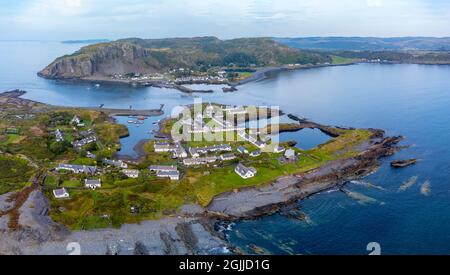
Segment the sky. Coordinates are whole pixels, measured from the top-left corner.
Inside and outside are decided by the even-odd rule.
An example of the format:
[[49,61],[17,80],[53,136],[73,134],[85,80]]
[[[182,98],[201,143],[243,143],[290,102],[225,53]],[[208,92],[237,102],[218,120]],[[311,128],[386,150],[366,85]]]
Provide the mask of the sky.
[[176,37],[215,36],[225,39],[240,37],[255,37],[259,36],[274,37],[339,36],[364,36],[385,37],[408,36],[450,36],[450,1],[446,0],[20,0],[10,1],[2,0],[0,4],[0,40],[51,40],[94,39],[98,38],[115,39],[131,37],[153,38]]

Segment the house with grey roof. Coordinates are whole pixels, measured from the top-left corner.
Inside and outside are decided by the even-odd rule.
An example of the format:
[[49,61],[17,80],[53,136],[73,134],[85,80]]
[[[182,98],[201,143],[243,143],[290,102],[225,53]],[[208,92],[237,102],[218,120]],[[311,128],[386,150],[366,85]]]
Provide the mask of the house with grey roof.
[[249,152],[245,147],[241,146],[237,148],[237,151],[242,154],[248,154]]
[[59,129],[56,129],[55,132],[55,137],[57,142],[61,142],[64,141],[64,137],[62,133]]
[[58,171],[70,171],[76,174],[94,174],[98,172],[97,167],[93,166],[78,165],[64,164],[59,164],[59,166],[55,168]]
[[232,153],[228,154],[224,154],[220,156],[220,159],[223,161],[227,161],[236,159],[236,156]]
[[64,188],[60,188],[62,189],[57,189],[53,190],[53,194],[56,199],[62,199],[69,198],[70,196],[66,189]]
[[261,156],[262,153],[261,150],[256,150],[250,153],[251,158],[252,157],[256,157]]
[[149,170],[154,172],[165,171],[163,172],[174,171],[178,171],[178,170],[177,166],[159,165],[153,165],[149,167]]
[[256,176],[257,172],[257,171],[255,168],[251,167],[247,167],[240,163],[236,166],[235,171],[236,173],[244,179],[248,179],[253,177]]
[[138,178],[140,173],[140,171],[135,169],[125,169],[121,171],[121,172],[129,178]]
[[95,190],[95,189],[100,188],[101,188],[101,180],[99,179],[85,179],[85,187],[88,188]]
[[179,171],[158,171],[157,173],[157,177],[162,178],[169,178],[171,180],[178,180],[180,179],[180,175]]
[[103,161],[104,164],[114,166],[118,168],[124,168],[124,169],[128,168],[128,164],[124,162],[121,160],[112,160],[104,158]]
[[186,166],[203,165],[210,164],[208,163],[213,163],[217,161],[217,157],[213,156],[209,157],[195,158],[188,159],[184,159],[182,163]]

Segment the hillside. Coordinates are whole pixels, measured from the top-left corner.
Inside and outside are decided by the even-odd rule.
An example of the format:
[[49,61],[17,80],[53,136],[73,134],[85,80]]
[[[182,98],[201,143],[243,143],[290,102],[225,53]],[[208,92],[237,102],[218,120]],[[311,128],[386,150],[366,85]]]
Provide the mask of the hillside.
[[413,50],[418,51],[450,51],[450,38],[448,37],[443,38],[425,37],[407,37],[387,38],[365,37],[305,37],[303,38],[275,38],[274,40],[278,42],[294,48],[303,49],[337,50],[362,51],[409,51]]
[[130,38],[107,43],[101,43],[84,47],[73,54],[58,58],[39,73],[42,77],[58,79],[71,78],[83,78],[108,76],[120,74],[141,74],[164,73],[174,69],[185,68],[197,71],[204,71],[212,67],[232,66],[239,67],[253,67],[278,66],[288,64],[313,64],[330,62],[331,58],[324,54],[315,52],[295,49],[280,44],[269,38],[247,38],[228,40],[223,40],[213,37],[195,38],[147,39]]

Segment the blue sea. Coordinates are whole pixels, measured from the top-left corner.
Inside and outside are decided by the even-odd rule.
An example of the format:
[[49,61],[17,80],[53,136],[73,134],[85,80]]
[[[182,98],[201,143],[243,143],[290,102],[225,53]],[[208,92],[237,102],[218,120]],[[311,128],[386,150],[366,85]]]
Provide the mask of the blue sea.
[[[227,233],[230,243],[248,253],[252,253],[251,246],[256,245],[270,254],[368,254],[367,245],[372,242],[380,243],[382,254],[450,254],[450,66],[360,64],[351,66],[321,68],[289,72],[274,73],[264,80],[241,86],[238,92],[224,94],[218,88],[215,93],[204,95],[202,101],[232,104],[279,106],[284,111],[326,124],[343,126],[368,127],[385,129],[388,135],[403,135],[407,138],[402,144],[412,146],[392,157],[382,160],[382,166],[377,172],[360,181],[348,183],[346,189],[357,195],[351,196],[337,190],[330,190],[299,202],[298,206],[308,217],[304,222],[279,215],[270,216],[254,221],[245,221],[234,224]],[[47,103],[69,106],[98,106],[128,108],[158,108],[163,103],[167,115],[176,105],[193,103],[195,98],[184,95],[175,90],[150,88],[133,88],[126,86],[96,86],[91,84],[70,84],[38,78],[36,73],[58,56],[76,51],[81,46],[56,42],[0,42],[0,90],[21,89],[28,91],[25,97]],[[122,154],[134,155],[133,146],[141,139],[151,137],[151,131],[159,118],[149,119],[143,127],[130,126],[130,137],[122,141]],[[327,140],[325,135],[311,130],[285,134],[281,138],[285,140],[295,140],[300,148],[310,148]],[[420,162],[413,166],[396,170],[389,166],[390,160],[419,157]],[[413,177],[417,177],[415,185],[403,191],[399,191],[399,187]],[[430,182],[431,192],[427,195],[421,194],[420,186],[426,182]]]

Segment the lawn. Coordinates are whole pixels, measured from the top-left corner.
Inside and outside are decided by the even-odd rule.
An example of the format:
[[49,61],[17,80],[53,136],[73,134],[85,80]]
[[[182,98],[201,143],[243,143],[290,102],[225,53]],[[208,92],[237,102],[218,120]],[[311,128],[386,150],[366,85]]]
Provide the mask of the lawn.
[[34,168],[30,167],[27,161],[23,159],[16,157],[4,156],[0,156],[0,194],[8,193],[9,192],[19,190],[28,184],[31,177],[35,172]]
[[351,63],[357,61],[357,59],[347,58],[333,55],[331,56],[332,60],[332,64],[338,65],[340,64],[344,64]]

